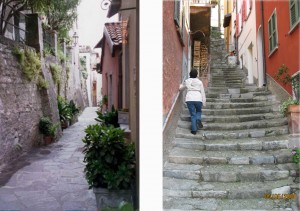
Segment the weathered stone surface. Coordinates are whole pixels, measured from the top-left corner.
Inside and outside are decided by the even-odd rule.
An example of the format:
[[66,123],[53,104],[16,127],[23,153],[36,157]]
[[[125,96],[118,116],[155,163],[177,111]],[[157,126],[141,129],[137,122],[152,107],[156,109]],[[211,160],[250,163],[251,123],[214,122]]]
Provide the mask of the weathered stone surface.
[[238,144],[241,150],[261,150],[262,148],[262,143],[260,142],[253,142],[249,143],[242,143]]
[[290,186],[283,186],[283,187],[272,189],[271,193],[274,194],[290,194],[290,190],[291,190]]
[[12,165],[0,170],[0,210],[41,210],[45,211],[62,210],[96,210],[96,203],[95,196],[92,191],[88,189],[88,185],[84,173],[84,169],[82,148],[83,146],[82,138],[85,135],[84,130],[88,124],[95,124],[96,108],[89,108],[85,110],[77,123],[66,129],[61,139],[57,142],[42,148],[36,148],[30,154],[22,156],[19,160],[15,161]]
[[253,157],[250,157],[250,163],[253,164],[272,164],[276,161],[275,160],[273,156],[257,156]]
[[284,179],[288,177],[289,175],[289,171],[280,171],[266,170],[262,170],[261,173],[261,177],[265,180],[275,180]]
[[267,141],[263,142],[263,149],[266,150],[284,149],[288,148],[288,140],[284,141]]
[[233,164],[238,165],[243,164],[247,165],[245,164],[249,164],[249,157],[232,157],[229,162],[229,164]]
[[192,191],[192,197],[195,198],[226,198],[227,196],[227,192],[225,191]]

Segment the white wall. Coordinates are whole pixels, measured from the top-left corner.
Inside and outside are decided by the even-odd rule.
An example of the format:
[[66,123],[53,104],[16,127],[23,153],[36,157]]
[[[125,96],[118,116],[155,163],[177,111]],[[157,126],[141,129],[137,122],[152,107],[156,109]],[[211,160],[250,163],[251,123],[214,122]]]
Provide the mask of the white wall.
[[[255,1],[252,1],[252,7],[251,11],[250,13],[249,7],[249,0],[247,0],[247,14],[251,13],[249,15],[247,20],[243,22],[243,27],[241,28],[241,32],[238,41],[239,60],[241,65],[245,66],[248,70],[248,80],[249,84],[254,82],[253,77],[258,78],[257,63],[257,42],[256,37],[257,39],[256,30],[256,24],[255,5]],[[240,11],[242,1],[238,1],[238,11]],[[243,58],[241,61],[241,57]],[[242,20],[242,18],[239,19]],[[241,13],[240,16],[241,18]]]

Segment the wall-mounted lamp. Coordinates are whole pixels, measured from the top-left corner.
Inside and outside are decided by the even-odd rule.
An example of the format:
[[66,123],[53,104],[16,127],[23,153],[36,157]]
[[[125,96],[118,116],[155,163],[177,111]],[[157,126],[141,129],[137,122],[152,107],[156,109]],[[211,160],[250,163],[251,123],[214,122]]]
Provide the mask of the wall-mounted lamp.
[[111,3],[111,0],[102,0],[101,6],[102,10],[107,10],[109,7]]
[[73,36],[74,46],[76,46],[77,45],[79,36],[78,37],[77,32],[74,32]]

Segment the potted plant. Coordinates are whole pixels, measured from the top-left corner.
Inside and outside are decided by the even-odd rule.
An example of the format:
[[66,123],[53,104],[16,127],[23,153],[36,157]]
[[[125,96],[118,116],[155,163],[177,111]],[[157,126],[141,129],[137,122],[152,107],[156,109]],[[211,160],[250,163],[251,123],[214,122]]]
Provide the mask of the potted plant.
[[300,93],[299,89],[300,85],[300,73],[299,71],[295,74],[292,76],[288,73],[289,69],[289,68],[282,64],[279,69],[277,74],[273,76],[275,77],[275,79],[281,82],[285,85],[289,85],[292,86],[293,94],[294,94],[294,98],[293,100],[289,98],[288,100],[284,101],[280,107],[280,111],[288,118],[289,132],[292,134],[300,134],[300,103],[299,99]]
[[58,124],[53,124],[51,120],[47,117],[42,117],[39,122],[39,129],[40,131],[44,136],[43,135],[44,143],[47,145],[53,142],[53,140],[56,134],[56,129],[57,131]]
[[72,118],[70,122],[71,125],[78,121],[78,115],[80,110],[79,106],[78,108],[72,99],[69,103],[69,108],[71,112],[72,116]]
[[69,105],[63,97],[59,96],[58,95],[57,101],[58,99],[58,108],[60,120],[62,129],[66,129],[69,125],[69,122],[72,118],[72,113]]
[[115,128],[111,125],[108,126],[104,124],[96,124],[94,125],[89,125],[85,130],[86,135],[83,139],[84,144],[83,154],[84,152],[84,161],[86,164],[84,171],[90,188],[92,188],[96,196],[97,207],[98,211],[108,207],[117,208],[121,201],[125,201],[132,202],[132,184],[135,178],[135,151],[134,144],[125,142],[124,135],[124,131],[119,128]]
[[96,111],[96,112],[98,116],[95,120],[103,124],[107,125],[111,125],[115,127],[120,127],[119,123],[118,122],[118,112],[114,107],[113,105],[110,112],[106,112],[102,113],[101,111]]
[[118,112],[118,123],[121,124],[127,124],[128,126],[129,122],[129,109],[125,108],[121,110]]

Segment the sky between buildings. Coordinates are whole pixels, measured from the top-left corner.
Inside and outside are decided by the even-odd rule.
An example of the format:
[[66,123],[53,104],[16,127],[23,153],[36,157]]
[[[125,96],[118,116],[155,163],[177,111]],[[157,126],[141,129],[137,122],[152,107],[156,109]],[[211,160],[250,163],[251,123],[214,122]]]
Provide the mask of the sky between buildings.
[[107,22],[112,22],[117,21],[117,15],[116,15],[111,18],[106,18],[107,12],[107,10],[102,10],[101,5],[102,0],[81,0],[81,2],[78,8],[78,30],[79,40],[78,38],[79,45],[89,45],[93,49],[95,45],[99,42],[103,35],[103,31],[104,25]]

